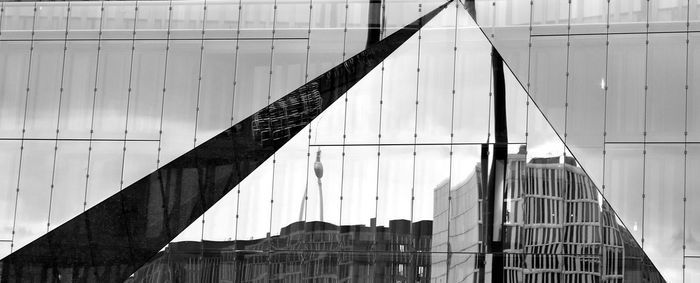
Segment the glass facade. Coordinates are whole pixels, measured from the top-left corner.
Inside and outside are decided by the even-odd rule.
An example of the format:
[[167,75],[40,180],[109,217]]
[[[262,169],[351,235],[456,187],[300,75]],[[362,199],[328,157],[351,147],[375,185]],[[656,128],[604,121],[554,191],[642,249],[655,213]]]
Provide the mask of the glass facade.
[[700,168],[695,110],[693,42],[699,4],[692,1],[580,0],[562,1],[316,0],[210,0],[174,1],[1,2],[0,11],[0,158],[0,282],[43,281],[201,282],[694,282],[700,271],[694,231],[700,232],[693,203],[700,201],[694,169]]
[[697,64],[693,59],[693,38],[698,26],[698,3],[694,1],[536,1],[476,1],[477,20],[492,42],[501,52],[521,83],[568,148],[592,179],[666,279],[671,282],[690,282],[693,266],[686,264],[695,257],[693,226],[697,226],[692,208],[697,200],[692,197],[698,183],[693,180],[692,165],[696,156],[692,152],[697,139],[695,123],[697,89],[693,85],[693,70]]

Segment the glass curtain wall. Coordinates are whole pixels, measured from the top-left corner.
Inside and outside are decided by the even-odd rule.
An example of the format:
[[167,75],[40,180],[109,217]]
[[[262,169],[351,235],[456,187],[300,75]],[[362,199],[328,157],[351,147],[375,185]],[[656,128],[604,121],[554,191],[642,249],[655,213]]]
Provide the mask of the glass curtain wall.
[[[535,0],[530,3],[518,1],[476,1],[476,24],[460,2],[451,4],[188,228],[129,280],[137,282],[159,282],[165,280],[217,281],[352,280],[444,282],[501,278],[509,282],[555,280],[662,281],[655,267],[671,282],[682,281],[681,264],[686,264],[686,281],[693,277],[692,232],[692,205],[686,206],[686,197],[692,201],[692,138],[692,110],[684,109],[681,128],[677,107],[690,105],[692,88],[687,74],[679,89],[677,71],[692,75],[692,8],[683,10],[654,4],[626,6],[616,2],[566,4]],[[0,15],[0,87],[0,153],[7,161],[0,169],[0,258],[11,253],[233,125],[443,3],[439,1],[300,1],[204,1],[2,3]],[[491,43],[504,56],[508,135],[507,164],[502,201],[502,253],[486,253],[485,196],[493,168],[495,125]],[[487,266],[499,255],[505,260],[497,276]],[[657,96],[680,89],[680,99]],[[638,64],[632,73],[621,71],[631,64]],[[685,10],[685,21],[672,21]],[[614,6],[625,11],[608,16]]]
[[693,0],[669,1],[654,0],[644,1],[601,0],[597,1],[559,1],[537,0],[531,1],[476,1],[477,21],[490,40],[503,55],[509,65],[554,129],[596,184],[666,279],[671,282],[691,282],[697,277],[695,240],[699,223],[693,216],[699,182],[692,172],[698,155],[693,153],[699,132],[697,126],[698,88],[693,84],[697,63],[694,59],[697,42],[694,37],[698,27],[698,2]]
[[[331,282],[349,280],[444,282],[495,280],[491,271],[483,267],[494,256],[485,254],[484,197],[485,177],[491,169],[490,153],[494,145],[493,96],[490,44],[462,7],[451,5],[361,81],[260,167],[235,190],[205,213],[206,223],[192,225],[152,261],[134,275],[135,283],[187,277],[248,281],[322,280]],[[500,278],[508,282],[603,280],[614,282],[633,282],[645,277],[659,283],[663,280],[593,183],[571,155],[514,76],[506,70],[506,101],[508,132],[508,167],[506,192],[504,196],[503,255],[505,260]],[[414,3],[418,15],[424,11],[418,3]]]

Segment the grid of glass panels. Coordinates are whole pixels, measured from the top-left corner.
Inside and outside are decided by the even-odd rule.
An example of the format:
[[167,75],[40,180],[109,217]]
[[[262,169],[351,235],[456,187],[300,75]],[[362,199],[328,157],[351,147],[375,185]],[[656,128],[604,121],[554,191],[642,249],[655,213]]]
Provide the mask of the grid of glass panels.
[[[4,256],[24,245],[251,114],[342,61],[343,56],[352,56],[366,46],[368,4],[363,2],[342,3],[330,1],[315,3],[316,9],[307,1],[230,1],[111,1],[43,3],[0,3],[0,57],[2,93],[0,97],[0,145],[5,162],[2,172],[2,206],[0,236]],[[351,9],[350,18],[339,20],[333,13]],[[347,42],[326,39],[324,34],[342,34]]]
[[[492,144],[490,46],[465,12],[451,6],[400,48],[311,124],[308,130],[295,137],[239,186],[234,197],[232,193],[205,214],[218,222],[235,212],[236,220],[222,224],[233,231],[223,231],[209,222],[203,227],[195,224],[182,233],[176,241],[237,241],[246,247],[228,247],[231,253],[249,249],[262,253],[238,260],[247,267],[244,275],[234,268],[218,275],[242,280],[261,279],[269,280],[327,278],[361,278],[348,273],[348,266],[361,268],[363,275],[380,280],[414,277],[423,281],[456,281],[490,275],[476,269],[477,255],[484,248],[479,187],[481,143]],[[623,267],[615,265],[603,271],[600,262],[630,260],[622,251],[634,254],[636,243],[620,239],[626,231],[607,204],[602,204],[595,187],[590,181],[581,181],[586,185],[566,196],[558,195],[572,213],[571,220],[558,210],[545,220],[524,217],[521,213],[545,210],[541,206],[526,204],[522,189],[510,188],[513,192],[507,200],[511,214],[507,224],[510,242],[506,252],[513,255],[506,267],[509,280],[537,280],[538,276],[566,276],[561,272],[539,275],[556,265],[544,265],[540,262],[570,261],[566,275],[620,281],[624,278]],[[509,134],[513,184],[521,184],[517,174],[525,174],[525,161],[554,157],[543,167],[559,173],[569,170],[582,180],[587,178],[580,167],[560,164],[559,157],[570,154],[537,109],[529,105],[526,93],[509,72],[507,80]],[[208,245],[186,247],[173,244],[159,258],[164,260],[171,255],[195,251],[203,252],[195,261],[205,262]],[[565,236],[573,231],[594,233],[601,224],[610,239]],[[574,246],[598,245],[609,244],[610,251],[563,250]],[[554,243],[527,242],[525,231],[541,238],[546,232]],[[155,262],[138,272],[137,279],[159,272]],[[572,212],[587,206],[589,211],[601,209],[605,212],[588,217]],[[551,196],[544,194],[526,200],[536,203]],[[298,253],[301,258],[280,260],[287,253]],[[538,230],[539,221],[558,228]],[[387,262],[386,255],[395,256],[412,257]],[[418,224],[430,224],[431,232],[425,233]],[[414,242],[402,242],[402,236],[416,237]],[[364,265],[359,263],[358,254],[368,256]],[[627,275],[629,280],[633,273],[643,268],[632,268]],[[171,259],[171,268],[182,264]],[[528,152],[521,151],[520,145],[527,145]],[[387,237],[394,239],[391,246],[386,241]],[[428,258],[420,252],[430,250]],[[555,240],[555,234],[566,240]]]
[[[366,47],[373,12],[382,11],[382,38],[444,3],[436,1],[387,1],[384,5],[363,1],[277,1],[181,1],[54,3],[3,3],[0,21],[0,43],[12,48],[0,48],[5,91],[2,96],[2,153],[9,161],[3,169],[2,202],[6,202],[0,251],[6,255],[180,155]],[[233,273],[218,273],[232,278],[293,279],[318,274],[319,278],[355,278],[352,271],[376,278],[409,278],[450,282],[490,275],[475,268],[483,247],[480,184],[483,173],[481,145],[493,143],[491,46],[461,5],[455,2],[440,14],[294,138],[184,232],[165,251],[199,251],[199,263],[206,262],[209,241],[231,242],[217,264]],[[525,243],[526,231],[535,234],[550,231],[527,228],[537,221],[556,226],[561,235],[566,227],[593,226],[604,220],[590,220],[591,224],[568,224],[563,209],[536,221],[518,213],[545,209],[525,202],[542,200],[513,193],[504,200],[510,213],[506,222],[513,244],[505,252],[513,254],[506,268],[514,279],[563,274],[540,275],[547,262],[569,260],[581,266],[572,276],[596,276],[614,280],[622,276],[620,270],[591,274],[603,257],[600,252],[566,252],[563,240],[556,243],[559,250],[544,252],[548,243]],[[543,158],[558,158],[569,153],[514,76],[506,71],[510,161],[515,169],[509,176],[515,179],[528,168],[585,176],[580,168],[549,160],[542,168],[524,163]],[[588,201],[604,211],[608,209],[594,193],[584,198],[563,197],[558,205]],[[252,251],[245,274],[236,274],[236,259]],[[626,232],[610,209],[606,229]],[[315,270],[282,272],[289,262]],[[159,272],[151,262],[141,270],[150,276]],[[8,71],[14,59],[24,72]],[[542,86],[553,93],[561,85]],[[502,50],[508,64],[512,55]],[[197,241],[191,248],[184,241]]]
[[699,183],[694,170],[699,156],[696,152],[699,134],[697,113],[699,91],[694,82],[695,78],[699,3],[693,0],[667,1],[584,0],[561,1],[537,0],[531,1],[486,0],[476,1],[477,21],[492,42],[500,51],[522,84],[553,127],[610,202],[636,239],[669,282],[693,282],[696,266],[690,263],[697,255],[697,228],[700,222],[694,217]]

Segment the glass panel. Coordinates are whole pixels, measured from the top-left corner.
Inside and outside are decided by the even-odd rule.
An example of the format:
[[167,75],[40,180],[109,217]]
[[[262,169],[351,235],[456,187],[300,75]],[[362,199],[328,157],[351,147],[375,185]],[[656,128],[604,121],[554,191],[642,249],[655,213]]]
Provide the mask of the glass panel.
[[[68,2],[60,2],[58,3],[36,3],[36,17],[34,25],[34,39],[64,39],[66,36],[67,28],[66,30],[68,11]],[[10,11],[6,11],[7,15]]]
[[569,2],[556,0],[536,0],[532,2],[532,34],[566,34],[569,17]]
[[[531,102],[527,93],[523,87],[510,70],[504,67],[505,82],[506,88],[506,113],[508,132],[508,139],[509,143],[525,143],[526,141],[528,106]],[[488,105],[488,101],[485,101],[484,104]],[[488,127],[487,123],[486,124],[483,128]],[[481,111],[484,112],[483,107]]]
[[203,223],[203,218],[206,213],[199,217],[184,230],[173,239],[172,242],[188,242],[188,241],[197,246],[201,245],[201,241],[203,240],[203,227],[205,223]]
[[[491,71],[491,46],[478,28],[470,21],[468,25],[463,18],[469,16],[460,9],[459,14],[456,60],[454,75],[455,79],[454,112],[454,142],[483,142],[487,140],[489,128],[489,98]],[[505,94],[510,95],[510,88]],[[509,122],[509,133],[512,126]],[[508,114],[515,113],[509,110]]]
[[276,4],[275,29],[275,38],[308,37],[309,21],[310,5],[312,5],[310,0],[278,0],[274,3]]
[[239,9],[239,4],[240,3],[228,0],[217,0],[211,1],[207,1],[206,21],[205,26],[206,31],[205,36],[207,38],[226,38],[231,39],[237,37]]
[[204,2],[200,1],[175,1],[171,3],[172,7],[170,23],[171,39],[189,39],[202,38],[204,13],[206,12],[204,9]]
[[[463,253],[477,252],[482,238],[483,229],[481,216],[482,202],[484,187],[482,182],[483,174],[480,160],[481,150],[480,146],[454,146],[453,151],[451,165],[452,172],[450,176],[449,184],[444,185],[435,191],[435,210],[449,208],[447,212],[449,231],[449,246],[451,251]],[[444,202],[447,196],[447,207],[439,203]],[[445,188],[449,188],[449,192],[445,192]],[[446,226],[443,222],[441,226]],[[439,226],[434,225],[434,229]],[[445,171],[450,172],[449,168]],[[438,220],[436,216],[436,225]],[[433,231],[439,231],[445,228]],[[436,250],[440,252],[445,250]]]
[[32,241],[47,232],[47,223],[49,212],[50,195],[55,141],[25,141],[22,156],[22,165],[19,183],[16,212],[14,244],[14,250],[18,249]]
[[689,3],[689,30],[696,31],[700,29],[700,1],[696,0],[689,0],[688,5]]
[[607,141],[627,141],[631,142],[642,141],[644,129],[645,71],[645,35],[612,35],[609,37],[608,74],[607,82],[608,90],[607,96],[606,115]]
[[[490,15],[486,14],[487,12],[480,13],[481,5],[490,4],[490,2],[497,2],[494,8],[496,16],[496,26],[505,28],[517,26],[529,26],[530,22],[530,17],[531,3],[527,1],[476,1],[481,3],[477,3],[477,17],[480,22],[482,17],[486,21],[484,24],[491,22]],[[544,3],[536,3],[541,6]]]
[[171,241],[175,243],[180,242],[193,242],[191,243],[198,246],[201,245],[201,241],[203,240],[203,217],[205,216],[204,214],[199,217],[184,230]]
[[669,142],[684,141],[686,100],[685,84],[686,78],[686,46],[684,42],[686,38],[686,34],[649,34],[649,42],[647,76],[648,84],[646,120],[647,140]]
[[451,282],[447,280],[448,273],[447,263],[448,259],[448,253],[431,253],[427,255],[429,255],[430,265],[430,282],[440,282],[438,283]]
[[602,157],[604,136],[603,135],[605,123],[605,96],[606,40],[605,36],[575,36],[570,39],[568,88],[567,99],[568,104],[566,116],[566,127],[565,140],[568,146],[581,165],[597,184],[602,184]]
[[346,94],[340,98],[314,120],[310,123],[312,131],[312,137],[311,144],[343,144],[343,136],[346,125],[346,110],[345,108],[346,104],[345,99],[348,95]]
[[[130,100],[132,94],[129,89],[130,85],[130,76],[132,65],[132,47],[134,43],[130,41],[112,40],[100,42],[100,51],[97,72],[97,90],[95,98],[93,129],[93,138],[123,138],[126,124],[127,107],[133,107],[133,101]],[[148,95],[157,96],[158,92]]]
[[343,175],[343,185],[341,219],[341,225],[360,225],[371,226],[376,213],[377,175],[378,151],[377,147],[371,146],[353,146],[345,148],[345,161]]
[[240,32],[239,36],[243,38],[271,38],[273,35],[274,18],[275,10],[273,1],[267,0],[242,0],[241,3],[240,26]]
[[414,176],[413,151],[413,146],[385,146],[380,148],[380,154],[378,167],[377,194],[377,225],[388,227],[392,222],[401,220],[412,221],[412,207],[411,202]]
[[[684,212],[683,208],[684,186],[684,145],[647,145],[644,190],[644,223],[643,227],[644,237],[643,246],[645,251],[668,282],[675,282],[682,281],[683,233]],[[626,211],[620,211],[621,215]]]
[[[418,85],[418,108],[417,112],[419,116],[417,130],[417,141],[420,143],[433,142],[443,143],[451,141],[452,128],[454,96],[454,75],[450,76],[449,73],[454,73],[455,63],[455,18],[456,9],[451,5],[439,14],[421,30],[421,44]],[[452,20],[448,25],[448,19]]]
[[65,59],[63,63],[63,69],[62,82],[63,91],[60,98],[60,112],[59,123],[60,137],[65,138],[89,138],[90,134],[93,110],[93,101],[96,95],[95,86],[95,78],[97,59],[98,42],[94,41],[67,41],[66,46]]
[[567,38],[564,36],[550,37],[534,37],[532,40],[532,55],[530,70],[530,85],[529,92],[533,101],[543,113],[558,133],[564,133],[565,119],[567,64]]
[[27,78],[29,70],[30,42],[19,41],[15,42],[9,41],[0,41],[0,137],[21,137],[21,132],[24,121],[24,108],[26,96]]
[[197,120],[197,139],[200,143],[205,141],[239,121],[232,121],[232,111],[234,95],[234,82],[236,71],[236,59],[235,48],[236,42],[231,40],[221,41],[208,40],[204,42],[204,46],[202,62],[202,79],[200,87],[199,102],[199,110]]
[[685,204],[685,231],[686,255],[700,256],[700,222],[695,219],[695,215],[700,215],[700,206],[696,204],[700,203],[700,175],[694,172],[700,172],[700,145],[696,144],[688,144],[687,149],[685,176],[686,187],[685,192],[685,197],[687,201]]
[[[282,235],[293,223],[305,221],[324,221],[328,223],[337,222],[337,216],[333,218],[327,216],[338,214],[327,214],[326,212],[332,213],[338,202],[337,196],[333,199],[333,193],[328,193],[335,191],[336,187],[326,179],[317,181],[314,171],[314,159],[309,159],[311,165],[307,167],[307,150],[308,138],[303,129],[301,134],[297,135],[280,149],[275,155],[275,166],[272,195],[272,207],[270,235]],[[326,168],[322,161],[320,170],[322,178]],[[336,205],[331,205],[325,200],[330,200]],[[318,158],[326,159],[325,153]],[[305,196],[309,197],[305,204]],[[314,158],[317,154],[314,149]],[[319,209],[324,206],[323,212]],[[322,198],[324,191],[326,195]],[[325,218],[320,215],[324,214]]]
[[380,95],[382,90],[382,66],[378,66],[371,71],[351,89],[346,93],[347,105],[345,137],[346,144],[359,144],[376,143],[378,138],[379,122]]
[[[479,259],[476,254],[466,253],[456,253],[450,255],[448,271],[444,276],[448,276],[444,282],[478,282],[479,272],[477,263]],[[516,281],[514,277],[503,275],[504,282],[519,282],[521,281]],[[521,275],[523,273],[513,270],[512,273]],[[436,277],[441,278],[441,274],[436,274]],[[435,267],[441,267],[440,265]]]
[[0,141],[0,159],[4,161],[2,166],[0,168],[0,239],[10,239],[12,236],[12,231],[14,214],[16,190],[17,186],[17,178],[19,170],[20,156],[20,149],[21,143],[17,140],[12,141]]
[[270,103],[275,101],[304,84],[304,76],[306,67],[307,53],[307,40],[277,40],[274,42],[273,59],[272,57],[273,67],[270,84],[269,85],[270,90]]
[[[528,123],[527,128],[528,132],[527,149],[528,159],[534,157],[541,158],[558,157],[567,154],[567,150],[560,138],[542,113],[532,103],[529,105],[528,116]],[[569,153],[567,156],[571,156]]]
[[[345,26],[347,29],[346,36],[344,40],[344,46],[345,58],[348,58],[358,53],[367,48],[369,32],[369,25],[368,21],[369,17],[369,2],[360,0],[358,1],[347,1],[347,14],[345,18],[338,17],[338,21],[340,27],[346,22]],[[327,17],[335,17],[333,11],[326,11]],[[331,0],[326,0],[324,1],[334,2],[341,7],[342,2],[339,2]],[[313,6],[316,6],[315,1]]]
[[686,264],[685,262],[686,267],[684,277],[685,282],[694,282],[700,280],[700,258],[686,258]]
[[129,104],[128,123],[129,138],[134,139],[159,139],[159,133],[158,135],[161,113],[164,81],[166,42],[160,41],[136,41],[134,44],[134,51],[131,75],[131,85],[132,91]]
[[620,217],[636,240],[641,240],[642,234],[643,221],[642,217],[643,197],[642,199],[644,177],[643,144],[627,144],[623,145],[615,144],[606,144],[605,167],[605,184],[603,188],[604,197],[609,201],[612,207],[616,209]]
[[120,184],[124,147],[123,142],[109,142],[101,141],[99,142],[93,142],[90,155],[87,186],[86,191],[87,209],[111,196],[120,190]]
[[388,58],[384,61],[384,79],[382,95],[381,111],[381,143],[388,144],[396,143],[409,144],[414,143],[414,134],[416,130],[417,86],[418,69],[419,44],[418,35],[415,35],[400,47]]
[[[355,54],[347,53],[346,47],[354,44],[349,42],[345,31],[346,13],[345,3],[328,0],[321,1],[314,1],[313,5],[314,7],[311,11],[311,30],[309,37],[308,80],[312,80],[319,75],[342,62],[344,58],[348,58]],[[366,32],[364,42],[360,43],[355,42],[354,45],[363,45],[366,41]],[[358,4],[354,3],[353,8]]]
[[267,105],[268,99],[270,76],[271,44],[271,40],[245,40],[238,43],[237,70],[241,70],[241,72],[237,72],[236,77],[234,104],[234,120],[239,121],[246,118]]
[[153,172],[156,168],[157,154],[158,142],[154,141],[128,141],[126,144],[126,151],[124,154],[124,163],[122,176],[123,184],[121,184],[121,188],[125,188],[144,177]]
[[35,3],[17,3],[5,2],[3,5],[2,21],[0,27],[2,31],[0,35],[3,39],[27,39],[32,38],[32,30],[34,26],[34,19]]
[[160,164],[163,165],[194,147],[196,115],[196,111],[198,95],[198,81],[200,69],[201,51],[201,41],[187,41],[170,41],[170,50],[168,56],[165,99],[163,109]]
[[170,17],[169,8],[170,8],[169,3],[158,1],[149,2],[148,1],[137,2],[137,18],[135,28],[135,37],[141,39],[162,39],[166,38],[169,25],[169,15]]
[[456,147],[458,155],[453,155],[452,163],[462,169],[465,173],[457,172],[453,169],[453,177],[450,184],[449,201],[449,244],[450,250],[454,252],[465,253],[477,252],[481,250],[481,245],[484,240],[484,230],[482,218],[482,204],[484,196],[485,188],[483,184],[483,171],[478,158],[480,154],[480,147],[476,146],[471,146],[467,147]]
[[26,114],[26,137],[39,138],[54,138],[56,135],[56,131],[59,108],[59,98],[61,94],[61,75],[63,70],[62,65],[64,54],[64,42],[41,41],[39,42],[34,42],[34,49],[31,61],[31,69],[29,90]]
[[607,28],[606,28],[608,13],[608,0],[572,0],[570,5],[571,13],[570,20],[571,28],[570,32],[573,34],[582,33],[605,33]]
[[[292,216],[296,217],[297,208],[296,204],[303,198],[304,194],[308,197],[306,201],[305,208],[299,208],[299,210],[304,209],[306,212],[303,219],[308,222],[322,220],[326,223],[338,225],[341,218],[341,193],[348,192],[343,185],[344,176],[343,159],[342,160],[343,151],[342,147],[334,146],[327,147],[311,147],[307,172],[303,176],[307,178],[304,186],[302,187],[304,191],[294,190],[300,192],[289,198],[291,206],[294,208]],[[321,181],[320,187],[323,191],[323,220],[320,216],[320,208],[321,194],[319,194],[319,181]],[[319,158],[323,170],[320,175],[316,175],[316,159]],[[303,152],[299,157],[307,154]],[[276,178],[276,182],[281,179]],[[275,205],[280,205],[277,201]]]
[[[474,19],[478,25],[478,26],[482,28],[485,35],[489,37],[493,37],[494,32],[494,28],[496,24],[496,10],[495,5],[493,0],[476,0],[475,2],[476,19]],[[525,25],[526,23],[528,26],[528,39],[529,37],[529,25],[531,21],[531,11],[530,3],[527,3],[527,10],[528,14]],[[471,16],[468,18],[472,18]]]
[[103,1],[104,9],[102,19],[102,38],[131,38],[133,35],[136,13],[135,6],[136,8],[136,2],[132,1]]
[[57,143],[56,157],[54,161],[56,165],[53,174],[49,224],[49,229],[54,229],[84,211],[84,206],[86,183],[86,178],[88,159],[88,152],[89,143],[72,141],[66,141]]
[[273,158],[271,157],[263,163],[245,179],[239,185],[240,190],[238,206],[238,217],[236,237],[237,240],[249,240],[264,239],[270,230],[272,190]]
[[78,2],[71,2],[70,9],[70,17],[68,21],[68,38],[86,38],[91,39],[98,38],[101,27],[102,15],[102,9],[103,5],[102,2],[94,1],[96,2],[86,2],[82,3]]
[[[528,70],[530,63],[530,36],[531,32],[529,28],[531,14],[530,12],[531,8],[530,4],[539,2],[542,0],[533,2],[531,1],[508,1],[507,8],[504,1],[493,1],[498,4],[488,13],[493,13],[494,21],[494,27],[490,27],[484,30],[486,35],[504,59],[504,61],[513,71],[519,79],[525,83],[528,77]],[[461,19],[466,17],[466,20],[459,20],[469,26],[474,26],[472,19],[465,13],[460,10],[459,14]],[[515,21],[513,26],[508,24],[511,18]],[[544,32],[543,26],[539,26],[540,30]],[[551,27],[554,25],[549,25],[545,27]]]
[[646,32],[648,1],[627,1],[615,0],[609,2],[609,20],[610,26],[609,31],[613,33]]
[[[649,32],[668,31],[685,31],[688,18],[688,0],[652,0],[648,2],[649,8]],[[670,277],[666,277],[667,280],[673,281]],[[681,279],[679,275],[678,280]]]
[[534,157],[537,158],[548,158],[552,157],[557,158],[564,155],[571,156],[571,154],[567,154],[567,150],[565,146],[546,118],[546,114],[539,111],[531,102],[528,111],[528,115],[527,130],[528,134],[527,145],[527,150],[528,160]]
[[[421,14],[421,1],[413,0],[405,0],[401,1],[385,1],[384,5],[382,5],[383,17],[382,22],[384,30],[384,37],[386,37],[410,23],[419,18]],[[376,6],[376,10],[380,8],[379,3],[369,3],[370,10]],[[423,11],[429,12],[430,10],[427,9]],[[439,20],[434,18],[433,22]]]
[[688,68],[687,75],[687,82],[688,86],[686,108],[687,106],[687,121],[688,141],[700,141],[700,85],[698,84],[700,76],[700,35],[693,33],[689,33],[688,53],[687,64]]
[[235,239],[236,231],[238,199],[238,190],[241,188],[237,186],[233,189],[205,213],[205,217],[206,221],[202,238],[205,240],[214,241],[230,241]]
[[[413,219],[414,223],[428,222],[432,227],[432,237],[429,249],[433,252],[446,252],[448,249],[447,245],[449,220],[449,204],[450,168],[451,164],[450,157],[450,146],[419,146],[416,148],[415,161],[415,172],[413,175]],[[464,167],[458,167],[461,163],[457,162],[469,154],[468,149],[464,147],[456,147],[454,151],[455,160],[452,166],[454,173],[461,172],[467,172],[474,168]],[[455,174],[454,180],[459,180]]]
[[10,254],[11,248],[11,242],[6,242],[0,241],[0,258],[4,258],[6,256]]

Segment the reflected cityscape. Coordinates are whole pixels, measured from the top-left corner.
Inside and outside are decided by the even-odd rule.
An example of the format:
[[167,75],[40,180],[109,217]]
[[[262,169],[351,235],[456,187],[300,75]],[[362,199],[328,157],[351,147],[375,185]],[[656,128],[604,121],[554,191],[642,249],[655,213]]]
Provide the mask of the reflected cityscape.
[[485,254],[484,249],[482,165],[478,163],[466,181],[453,185],[446,181],[434,188],[434,219],[415,222],[405,219],[390,220],[388,226],[377,226],[374,217],[368,225],[338,225],[321,221],[291,223],[275,234],[264,238],[234,241],[173,242],[126,281],[132,283],[162,282],[491,282],[491,271],[486,268],[488,261],[501,255],[505,260],[503,279],[507,282],[665,282],[627,230],[617,219],[613,211],[573,158],[567,156],[526,159],[526,149],[523,145],[517,153],[508,155],[504,204],[504,252],[500,254]]

